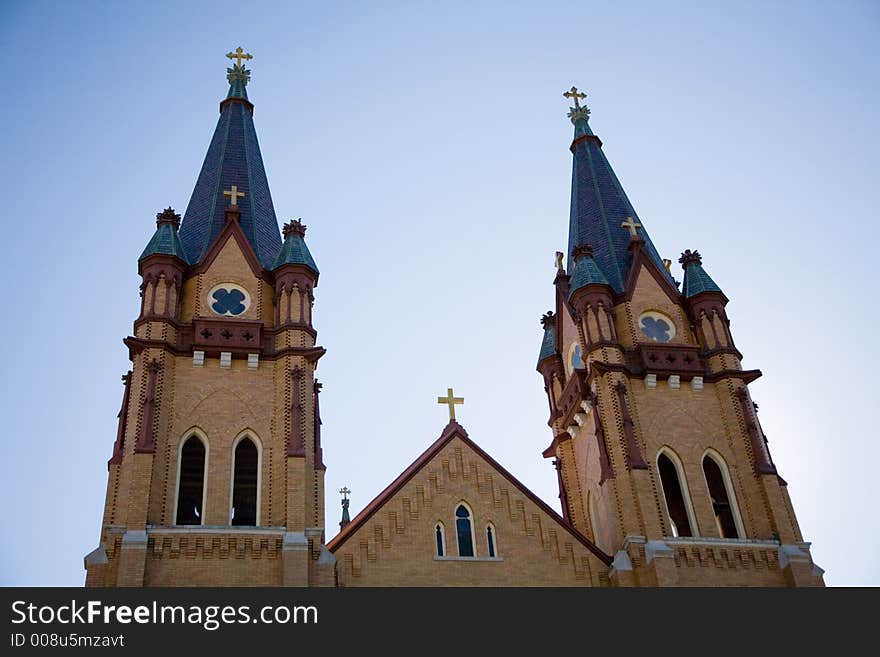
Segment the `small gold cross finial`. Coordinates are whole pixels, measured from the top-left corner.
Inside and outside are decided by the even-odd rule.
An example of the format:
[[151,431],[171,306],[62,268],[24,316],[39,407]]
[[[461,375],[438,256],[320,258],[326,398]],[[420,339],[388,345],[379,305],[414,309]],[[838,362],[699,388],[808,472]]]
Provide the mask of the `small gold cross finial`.
[[351,492],[347,487],[344,487],[338,492],[344,497],[342,498],[347,500]]
[[464,402],[464,398],[454,396],[452,388],[448,388],[448,392],[447,397],[438,397],[437,404],[447,404],[449,408],[450,421],[454,421],[456,419],[455,414],[455,405],[462,405]]
[[238,47],[234,52],[229,52],[226,56],[231,59],[236,59],[239,67],[241,66],[242,59],[249,60],[254,57],[248,53],[244,53],[242,47]]
[[588,95],[579,91],[574,85],[569,91],[564,93],[563,96],[567,98],[573,99],[574,105],[574,109],[580,109],[579,99],[585,99]]
[[230,197],[230,206],[237,206],[237,199],[245,196],[244,192],[239,192],[236,185],[232,185],[230,190],[224,190],[223,193],[224,196]]
[[627,220],[620,225],[629,230],[631,238],[635,238],[638,237],[637,229],[643,226],[639,222],[634,221],[632,217],[627,217]]

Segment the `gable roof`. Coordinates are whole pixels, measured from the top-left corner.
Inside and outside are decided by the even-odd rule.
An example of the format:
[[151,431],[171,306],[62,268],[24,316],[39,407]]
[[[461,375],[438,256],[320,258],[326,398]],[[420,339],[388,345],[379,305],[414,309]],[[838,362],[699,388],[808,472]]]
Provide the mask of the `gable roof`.
[[575,540],[583,545],[602,561],[610,566],[613,558],[606,554],[578,531],[468,437],[467,432],[455,420],[451,420],[444,429],[440,437],[377,496],[338,534],[326,544],[331,553],[338,549],[362,526],[376,513],[407,483],[418,473],[448,444],[457,437],[525,496],[533,502]]

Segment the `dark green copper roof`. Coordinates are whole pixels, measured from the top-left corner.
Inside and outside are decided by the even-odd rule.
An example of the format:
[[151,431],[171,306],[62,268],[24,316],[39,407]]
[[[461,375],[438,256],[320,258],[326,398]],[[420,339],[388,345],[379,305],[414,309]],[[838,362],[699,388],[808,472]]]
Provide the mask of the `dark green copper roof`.
[[173,209],[169,207],[163,212],[157,214],[157,228],[138,260],[140,261],[152,255],[168,255],[177,257],[184,262],[188,262],[185,251],[178,234],[178,227],[180,220],[180,216],[174,213]]
[[570,289],[568,297],[570,299],[576,291],[590,285],[611,285],[597,264],[593,256],[591,247],[581,245],[575,248],[574,259],[575,263],[570,283]]
[[272,268],[273,270],[289,264],[296,265],[303,265],[309,268],[318,275],[319,271],[313,258],[304,240],[306,227],[298,219],[285,225],[284,230],[285,238],[277,258]]
[[555,318],[553,312],[549,311],[541,320],[544,327],[544,332],[538,360],[538,365],[546,358],[557,353],[556,346],[556,339]]
[[686,250],[682,255],[679,261],[683,266],[685,271],[684,279],[682,287],[682,293],[685,298],[690,298],[704,292],[712,292],[723,293],[719,287],[702,267],[701,257],[698,251],[694,251]]
[[230,86],[227,98],[221,104],[221,113],[180,229],[180,239],[192,265],[200,262],[225,225],[225,211],[231,198],[222,194],[234,185],[245,195],[236,201],[240,211],[240,225],[262,266],[267,269],[272,267],[281,248],[281,238],[253,121],[253,107],[247,99],[246,86],[250,71],[235,64],[227,73]]
[[[573,164],[568,252],[570,274],[574,264],[571,254],[575,247],[581,244],[591,244],[596,263],[608,282],[616,292],[623,292],[629,271],[631,257],[629,252],[630,232],[620,225],[630,217],[642,224],[603,152],[600,140],[593,134],[588,123],[589,111],[586,107],[571,108],[569,115],[574,126]],[[672,279],[666,269],[644,226],[637,229],[638,237],[644,240],[646,252],[672,284]]]

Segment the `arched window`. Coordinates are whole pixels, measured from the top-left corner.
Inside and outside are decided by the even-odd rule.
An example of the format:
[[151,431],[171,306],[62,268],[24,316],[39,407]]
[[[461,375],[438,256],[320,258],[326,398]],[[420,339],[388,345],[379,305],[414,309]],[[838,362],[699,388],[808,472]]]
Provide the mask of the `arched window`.
[[257,526],[258,495],[259,453],[256,445],[250,437],[246,436],[238,441],[234,449],[232,490],[230,516],[230,524],[234,526]]
[[206,448],[200,437],[194,434],[189,437],[183,444],[180,451],[177,497],[177,505],[175,519],[175,525],[203,525],[204,484],[206,457]]
[[490,558],[494,558],[497,556],[496,539],[497,541],[495,527],[491,523],[486,526],[487,554]]
[[455,513],[456,519],[456,528],[459,557],[474,557],[473,534],[473,530],[471,512],[464,504],[460,504],[457,508]]
[[442,522],[438,522],[435,527],[436,554],[439,558],[445,556],[445,530]]
[[719,534],[722,538],[742,538],[738,525],[740,525],[734,494],[729,481],[726,465],[721,457],[709,452],[703,457],[703,469],[710,496],[716,523]]
[[689,500],[683,471],[677,458],[667,450],[662,450],[658,456],[657,465],[673,536],[689,537],[694,535],[693,528],[696,524],[691,522],[693,517]]

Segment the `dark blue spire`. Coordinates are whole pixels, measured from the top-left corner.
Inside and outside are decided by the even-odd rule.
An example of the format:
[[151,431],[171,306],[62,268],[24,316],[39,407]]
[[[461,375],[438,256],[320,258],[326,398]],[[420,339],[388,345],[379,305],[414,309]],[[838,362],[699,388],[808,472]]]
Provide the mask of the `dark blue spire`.
[[253,106],[247,98],[246,86],[251,74],[244,66],[236,64],[228,70],[229,91],[227,98],[220,104],[220,116],[180,229],[180,237],[191,264],[198,264],[225,225],[225,210],[233,199],[231,192],[233,184],[242,196],[236,195],[235,200],[240,212],[240,225],[262,266],[271,270],[281,248],[281,238],[253,121]]
[[180,215],[175,213],[173,209],[170,207],[157,214],[157,228],[140,257],[139,261],[153,255],[167,255],[176,257],[185,263],[189,262],[178,234],[178,228],[180,224]]
[[556,344],[556,340],[555,315],[551,310],[542,317],[541,322],[544,328],[544,333],[538,359],[538,366],[546,358],[551,356],[557,353]]
[[590,285],[609,285],[609,282],[594,260],[592,248],[588,245],[579,245],[573,250],[572,257],[574,260],[574,270],[571,276],[568,299],[571,299],[574,294],[579,290]]
[[[630,233],[620,225],[631,217],[637,224],[641,222],[602,150],[602,141],[589,129],[589,109],[576,103],[576,107],[570,109],[569,116],[574,126],[574,138],[571,148],[573,155],[573,168],[568,252],[569,256],[569,274],[574,268],[574,260],[570,255],[577,245],[588,244],[592,246],[594,259],[612,287],[617,292],[622,292],[625,288],[631,257],[629,249]],[[643,239],[645,250],[663,274],[672,280],[644,227],[640,226],[636,229],[638,238]]]
[[691,298],[703,292],[714,292],[723,294],[720,288],[702,267],[702,262],[701,257],[698,251],[694,251],[686,250],[681,256],[679,260],[683,267],[685,272],[682,288],[682,293],[685,298]]
[[305,231],[307,227],[298,220],[294,220],[284,225],[284,242],[272,269],[277,269],[285,265],[302,265],[312,270],[315,274],[319,274],[317,266],[304,240]]

